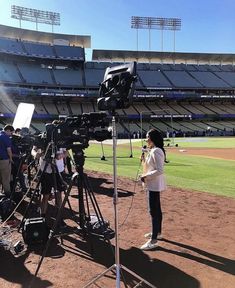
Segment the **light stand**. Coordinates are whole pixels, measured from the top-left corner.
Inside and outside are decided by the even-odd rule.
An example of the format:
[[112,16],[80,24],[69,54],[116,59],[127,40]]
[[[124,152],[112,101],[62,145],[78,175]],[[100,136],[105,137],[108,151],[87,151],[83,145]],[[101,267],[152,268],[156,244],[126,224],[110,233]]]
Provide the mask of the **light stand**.
[[101,146],[102,152],[101,160],[105,161],[105,157],[104,153],[103,142],[101,142]]
[[120,65],[106,68],[104,77],[104,81],[100,85],[100,89],[99,94],[100,98],[98,98],[97,103],[98,109],[101,110],[112,111],[112,129],[113,151],[113,176],[114,188],[113,201],[115,221],[115,264],[114,264],[87,284],[82,288],[87,288],[93,284],[103,276],[109,272],[115,270],[116,278],[116,288],[120,288],[120,276],[122,276],[124,283],[125,287],[127,288],[127,284],[125,282],[122,271],[124,270],[133,276],[140,281],[135,287],[139,287],[143,283],[149,287],[156,288],[155,286],[145,280],[135,273],[124,266],[120,264],[119,238],[118,215],[118,209],[117,174],[116,151],[117,141],[117,137],[115,115],[115,109],[124,109],[129,107],[131,103],[135,85],[134,84],[136,80],[136,62],[132,62],[134,63]]
[[129,134],[130,146],[130,152],[131,152],[129,157],[132,158],[133,158],[133,151],[132,147],[131,134],[130,126],[130,122],[128,120],[128,128],[129,132],[128,130]]
[[[83,287],[84,288],[90,287],[93,284],[98,281],[98,280],[109,272],[113,270],[115,270],[116,276],[116,288],[120,288],[120,284],[122,271],[123,270],[134,276],[137,279],[141,281],[136,285],[133,287],[139,287],[143,283],[149,287],[156,288],[156,287],[126,267],[120,264],[119,238],[119,230],[118,223],[119,225],[118,216],[118,201],[117,180],[117,167],[116,158],[117,160],[116,153],[117,140],[116,125],[115,117],[113,114],[112,119],[112,129],[113,151],[113,179],[114,185],[113,204],[114,208],[115,224],[115,263]],[[127,287],[126,284],[125,282],[125,287]]]

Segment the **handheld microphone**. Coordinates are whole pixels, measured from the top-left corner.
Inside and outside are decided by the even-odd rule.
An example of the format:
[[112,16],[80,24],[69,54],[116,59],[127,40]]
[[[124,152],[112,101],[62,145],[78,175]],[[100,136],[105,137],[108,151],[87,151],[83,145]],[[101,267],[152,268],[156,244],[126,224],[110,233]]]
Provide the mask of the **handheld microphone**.
[[140,158],[141,163],[145,158],[145,152],[147,152],[147,148],[146,150],[147,146],[145,145],[144,145],[141,150],[142,150],[142,152]]
[[145,145],[142,147],[142,154],[140,155],[144,156],[144,153],[147,152],[148,152],[146,148],[148,147]]

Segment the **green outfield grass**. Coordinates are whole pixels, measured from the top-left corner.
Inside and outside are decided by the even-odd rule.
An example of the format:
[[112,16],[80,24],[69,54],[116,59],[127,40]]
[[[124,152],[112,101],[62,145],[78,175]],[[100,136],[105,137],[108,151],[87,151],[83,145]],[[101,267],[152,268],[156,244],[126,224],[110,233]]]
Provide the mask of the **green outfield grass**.
[[172,153],[170,156],[170,163],[166,165],[166,169],[165,169],[168,181],[169,184],[175,187],[185,188],[195,190],[228,196],[235,197],[235,161],[213,159],[205,157],[175,154]]
[[[165,170],[168,184],[175,187],[212,193],[225,196],[235,197],[235,161],[210,158],[190,155],[169,153],[169,157],[170,163],[165,165]],[[129,144],[119,144],[117,147],[117,172],[119,176],[125,176],[135,179],[140,167],[140,161],[139,161],[141,142],[134,142],[132,148],[134,158],[129,158],[131,151]],[[94,170],[112,174],[113,169],[112,152],[112,145],[104,145],[104,154],[107,160],[103,161],[99,160],[102,153],[101,144],[90,144],[89,148],[85,150],[85,154],[87,157],[85,163],[85,168],[89,170]],[[224,138],[196,138],[186,139],[188,138],[175,139],[175,143],[179,144],[179,149],[186,147],[225,148],[235,148],[235,138]]]
[[[191,147],[214,148],[235,148],[235,137],[203,137],[201,138],[175,138],[174,140],[174,144],[178,144],[180,147],[185,148]],[[172,143],[172,141],[168,142],[171,143]],[[166,143],[168,143],[167,140]]]

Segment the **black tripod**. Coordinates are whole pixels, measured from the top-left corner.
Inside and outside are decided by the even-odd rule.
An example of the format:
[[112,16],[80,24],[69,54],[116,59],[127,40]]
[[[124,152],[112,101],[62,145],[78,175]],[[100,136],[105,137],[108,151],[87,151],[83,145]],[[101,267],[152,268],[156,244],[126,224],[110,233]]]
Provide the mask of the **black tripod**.
[[[75,146],[72,148],[74,163],[76,172],[72,176],[69,184],[64,196],[61,206],[60,206],[53,226],[47,242],[44,249],[33,278],[30,287],[33,287],[33,282],[39,271],[43,261],[44,257],[45,257],[52,240],[56,235],[57,227],[60,220],[62,211],[68,201],[72,187],[76,184],[78,192],[78,196],[79,218],[79,230],[85,235],[93,235],[101,237],[105,240],[109,240],[114,237],[114,231],[109,227],[108,223],[104,220],[94,194],[90,187],[87,175],[84,172],[83,166],[84,168],[85,159],[83,150]],[[91,210],[90,208],[91,206],[95,215],[91,215]],[[92,220],[95,218],[95,221]]]
[[[83,150],[77,149],[73,149],[73,156],[75,164],[75,168],[77,173],[77,187],[78,191],[79,211],[79,223],[80,227],[83,232],[102,237],[106,240],[108,240],[114,237],[114,231],[110,228],[108,223],[104,219],[94,194],[90,186],[87,175],[85,174],[83,169],[85,160],[84,154]],[[93,208],[92,212],[90,208]],[[90,213],[94,213],[93,215]]]
[[17,162],[14,158],[14,163],[12,167],[12,176],[13,178],[11,186],[11,192],[14,193],[15,193],[16,188],[19,181],[19,183],[22,189],[23,188],[25,187],[22,187],[22,182],[21,184],[22,179],[20,178],[21,176],[22,168],[23,164],[27,161],[27,154],[22,154],[24,155],[19,155],[19,159],[18,157]]
[[[35,161],[32,157],[30,153],[30,151],[25,151],[25,153],[19,155],[19,157],[15,159],[13,159],[14,163],[12,169],[12,175],[13,179],[11,185],[11,191],[13,195],[16,192],[26,193],[27,189],[27,187],[29,187],[32,180],[32,171],[33,167],[37,172]],[[25,175],[22,173],[26,171],[27,169],[27,179],[25,179]],[[28,166],[27,167],[24,171],[23,169],[24,169],[24,165]],[[21,189],[17,189],[19,184],[20,188]]]
[[[57,148],[54,142],[52,141],[48,143],[48,144],[43,157],[44,166],[42,170],[38,169],[33,179],[31,179],[31,175],[29,180],[30,184],[28,189],[26,193],[26,195],[30,194],[30,200],[26,208],[22,219],[18,231],[23,227],[26,217],[31,217],[32,212],[33,208],[33,202],[35,199],[37,203],[37,210],[39,207],[39,203],[38,203],[41,196],[40,193],[40,184],[41,184],[44,173],[46,173],[48,167],[50,166],[52,172],[51,175],[53,178],[53,185],[55,193],[56,199],[57,204],[58,204],[57,193],[58,191],[57,186],[58,188],[57,181],[57,174],[60,178],[60,181],[63,182],[62,176],[61,175],[58,170],[55,157]],[[72,209],[70,204],[69,201],[68,202],[70,209]],[[37,212],[38,215],[38,210]]]

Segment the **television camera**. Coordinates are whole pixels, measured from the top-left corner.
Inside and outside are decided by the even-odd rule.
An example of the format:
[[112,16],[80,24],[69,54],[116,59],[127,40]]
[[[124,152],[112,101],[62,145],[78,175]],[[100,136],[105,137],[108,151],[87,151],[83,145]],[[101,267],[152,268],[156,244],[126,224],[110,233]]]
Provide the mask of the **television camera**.
[[46,124],[46,132],[42,134],[41,140],[43,138],[44,144],[53,141],[60,148],[62,147],[68,149],[86,149],[89,145],[89,140],[103,141],[107,139],[111,138],[111,132],[104,128],[109,126],[109,120],[106,113],[102,112],[93,112],[89,113],[84,113],[80,115],[74,116],[69,116],[62,119],[53,121],[54,123]]
[[[22,128],[22,131],[24,131],[19,134],[21,135],[15,134],[14,134],[11,136],[11,140],[14,147],[16,147],[17,150],[19,154],[23,155],[24,154],[30,154],[32,148],[34,144],[36,136],[29,133],[28,128]],[[27,129],[26,131],[23,129]]]

